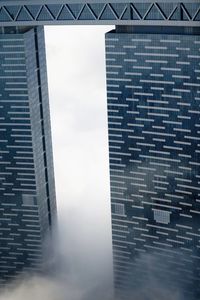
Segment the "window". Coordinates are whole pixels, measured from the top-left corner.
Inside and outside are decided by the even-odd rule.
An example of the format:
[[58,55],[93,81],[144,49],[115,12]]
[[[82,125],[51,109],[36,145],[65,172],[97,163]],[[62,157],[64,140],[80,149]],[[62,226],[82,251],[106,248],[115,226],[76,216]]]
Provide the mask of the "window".
[[34,196],[30,195],[23,194],[22,197],[23,205],[28,206],[33,206],[35,204],[34,201]]
[[113,209],[112,210],[114,214],[123,215],[125,215],[125,209],[124,204],[118,203],[113,203],[112,207]]
[[171,212],[162,210],[158,210],[154,209],[153,212],[154,210],[154,220],[158,223],[169,224],[170,222],[170,216]]

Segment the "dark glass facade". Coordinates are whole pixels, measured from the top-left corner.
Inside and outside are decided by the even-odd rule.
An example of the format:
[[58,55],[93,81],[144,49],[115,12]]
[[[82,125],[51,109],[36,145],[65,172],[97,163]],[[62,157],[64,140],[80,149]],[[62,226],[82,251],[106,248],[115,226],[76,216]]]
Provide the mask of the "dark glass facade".
[[115,30],[106,34],[107,93],[108,105],[109,149],[112,216],[112,228],[114,265],[114,279],[116,295],[121,299],[126,299],[130,296],[135,296],[142,291],[150,292],[153,286],[162,287],[167,290],[180,294],[180,299],[189,300],[200,299],[200,118],[200,36],[198,30],[183,28],[174,30],[169,28],[143,28],[119,27]]
[[44,243],[48,238],[56,218],[55,190],[54,183],[50,122],[46,67],[44,36],[43,27],[27,28],[11,28],[1,28],[0,35],[0,285],[4,284],[7,280],[12,279],[26,271],[40,270],[44,262],[43,253]]

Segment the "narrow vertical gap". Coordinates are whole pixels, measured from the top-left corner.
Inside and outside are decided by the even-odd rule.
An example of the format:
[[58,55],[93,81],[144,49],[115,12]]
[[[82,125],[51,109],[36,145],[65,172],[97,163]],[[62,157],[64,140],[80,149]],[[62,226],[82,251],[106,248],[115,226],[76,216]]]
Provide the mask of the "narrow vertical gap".
[[41,80],[40,69],[39,54],[38,39],[37,32],[37,28],[34,29],[35,33],[35,39],[36,57],[37,72],[38,88],[39,99],[40,109],[40,118],[41,122],[42,138],[43,151],[43,155],[45,170],[46,191],[47,199],[48,215],[49,225],[51,226],[52,223],[51,216],[50,199],[48,181],[49,183],[48,176],[47,162],[46,151],[45,135],[44,124],[44,119],[43,106],[42,99]]

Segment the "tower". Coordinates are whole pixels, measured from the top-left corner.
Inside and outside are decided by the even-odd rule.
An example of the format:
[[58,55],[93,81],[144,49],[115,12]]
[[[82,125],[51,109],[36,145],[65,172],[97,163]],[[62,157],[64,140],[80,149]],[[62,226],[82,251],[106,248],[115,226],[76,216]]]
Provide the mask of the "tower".
[[12,279],[26,271],[40,270],[44,261],[43,256],[43,250],[44,244],[51,232],[56,219],[56,210],[52,152],[47,80],[45,51],[43,27],[29,27],[1,27],[0,36],[0,157],[0,283],[4,284],[7,280]]
[[[149,281],[156,285],[162,283],[167,290],[180,291],[182,299],[199,299],[199,269],[199,128],[199,35],[200,7],[199,0],[181,0],[153,1],[147,0],[115,1],[62,1],[45,0],[39,1],[26,0],[22,1],[4,0],[0,6],[0,21],[2,27],[2,53],[1,75],[2,93],[0,97],[1,107],[1,168],[1,232],[0,265],[4,280],[13,276],[14,272],[21,272],[22,266],[30,268],[39,260],[44,233],[50,230],[55,209],[50,139],[44,65],[42,39],[37,28],[26,27],[50,24],[112,24],[117,25],[115,32],[109,33],[106,38],[107,50],[108,105],[113,240],[115,279],[115,286],[118,294],[127,299],[128,295],[143,290],[150,291]],[[28,94],[26,95],[23,85],[27,86]],[[14,93],[7,92],[15,86]],[[28,68],[24,69],[23,58]],[[17,64],[7,63],[20,60]],[[18,36],[22,44],[14,44],[19,41]],[[11,105],[12,101],[19,103]],[[13,78],[12,82],[6,80]]]
[[128,299],[129,294],[133,297],[142,294],[150,295],[152,288],[159,286],[167,291],[180,294],[181,299],[199,299],[200,293],[200,173],[199,167],[200,139],[199,131],[200,123],[199,117],[200,111],[200,54],[199,50],[200,42],[200,28],[175,27],[135,26],[117,26],[115,30],[106,34],[107,93],[108,107],[109,146],[113,244],[114,266],[114,277],[116,293],[123,299]]

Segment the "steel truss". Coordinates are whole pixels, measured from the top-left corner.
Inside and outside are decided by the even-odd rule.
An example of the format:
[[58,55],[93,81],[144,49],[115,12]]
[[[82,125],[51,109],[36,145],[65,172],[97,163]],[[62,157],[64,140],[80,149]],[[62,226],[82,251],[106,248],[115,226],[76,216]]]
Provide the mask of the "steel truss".
[[17,1],[8,0],[0,2],[0,26],[49,25],[62,24],[86,24],[90,25],[95,24],[132,25],[146,25],[181,26],[200,26],[200,0],[189,0],[181,2],[177,0],[169,2],[161,0],[157,2],[151,1],[128,1],[118,0],[109,2],[107,1],[95,0],[86,1],[82,0],[66,1],[59,0],[57,1],[47,0],[39,1],[25,0]]

